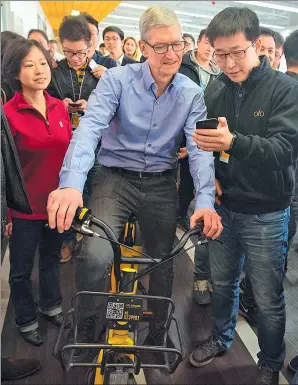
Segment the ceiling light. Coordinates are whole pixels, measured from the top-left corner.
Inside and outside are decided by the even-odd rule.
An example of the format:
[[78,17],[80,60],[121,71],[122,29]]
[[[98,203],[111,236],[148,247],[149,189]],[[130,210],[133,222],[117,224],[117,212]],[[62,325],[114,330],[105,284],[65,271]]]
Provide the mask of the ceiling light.
[[274,29],[283,29],[286,27],[281,26],[266,24],[261,23],[260,26]]
[[298,8],[294,7],[284,6],[286,5],[280,5],[275,3],[271,3],[256,1],[233,1],[237,3],[242,3],[247,5],[251,5],[268,8],[273,9],[286,11],[291,12],[298,13]]
[[72,16],[76,16],[80,15],[80,11],[76,10],[72,10],[71,13]]
[[[123,24],[117,23],[117,26],[122,27],[134,28],[139,29],[139,27],[137,26],[130,25],[126,24]],[[98,25],[111,25],[111,23],[106,22],[102,22]]]
[[213,19],[214,16],[200,14],[196,14],[187,12],[179,11],[173,11],[178,15],[182,15],[194,17],[203,18]]
[[120,7],[132,8],[137,9],[146,9],[149,7],[138,5],[126,3],[120,3],[119,6]]
[[123,19],[132,20],[139,21],[139,18],[132,17],[128,17],[124,16],[114,15],[111,14],[106,17],[107,18],[112,18]]

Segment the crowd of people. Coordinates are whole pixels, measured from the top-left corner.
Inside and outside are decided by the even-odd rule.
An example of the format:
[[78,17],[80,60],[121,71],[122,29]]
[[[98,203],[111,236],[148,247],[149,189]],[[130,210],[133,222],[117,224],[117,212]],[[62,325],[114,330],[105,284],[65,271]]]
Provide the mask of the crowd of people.
[[[85,205],[110,226],[119,238],[130,214],[136,215],[146,253],[166,257],[174,242],[177,225],[187,230],[202,220],[205,236],[213,240],[207,245],[196,245],[193,290],[193,299],[198,305],[212,305],[212,328],[209,338],[198,345],[189,358],[191,365],[197,368],[207,365],[216,357],[227,352],[233,343],[238,311],[257,329],[260,350],[258,384],[276,385],[285,359],[285,304],[283,282],[287,269],[287,256],[296,231],[297,202],[298,110],[298,30],[293,32],[284,40],[280,34],[268,28],[261,28],[256,14],[248,8],[229,7],[217,14],[195,40],[193,36],[182,32],[180,21],[174,11],[166,7],[154,6],[145,10],[140,19],[140,40],[127,36],[116,26],[108,26],[103,32],[100,46],[98,22],[89,13],[64,17],[59,29],[59,40],[50,40],[43,30],[31,29],[26,38],[9,31],[1,32],[1,103],[1,117],[7,140],[1,147],[3,174],[5,178],[2,203],[2,233],[9,236],[10,258],[9,281],[16,325],[23,339],[34,346],[43,345],[43,339],[38,320],[40,316],[59,327],[63,318],[60,284],[60,266],[76,255],[76,286],[78,291],[106,291],[113,254],[109,242],[82,238],[70,229],[76,208]],[[86,297],[79,302],[78,341],[84,343],[97,342],[104,329],[104,303]],[[150,275],[149,295],[171,297],[174,272],[172,261]],[[163,345],[167,308],[152,301],[151,305],[156,318],[150,323],[145,345]],[[3,361],[2,378],[11,379],[35,372],[41,366],[36,362],[10,360]],[[31,278],[37,248],[39,252],[39,303],[34,302]],[[217,117],[218,129],[196,127],[196,122]],[[283,54],[287,63],[287,73],[278,71]],[[11,172],[17,168],[19,186],[13,186]],[[298,358],[294,357],[288,367],[297,374]],[[73,356],[80,361],[87,352],[76,349]],[[190,205],[194,199],[194,213],[189,217]]]

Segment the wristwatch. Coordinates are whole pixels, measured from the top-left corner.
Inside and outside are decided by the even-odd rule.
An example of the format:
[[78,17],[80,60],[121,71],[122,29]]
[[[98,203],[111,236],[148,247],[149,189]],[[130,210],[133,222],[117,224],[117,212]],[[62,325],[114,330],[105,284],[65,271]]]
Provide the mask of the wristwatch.
[[238,138],[238,136],[236,132],[232,132],[232,136],[233,136],[230,147],[228,150],[229,151],[230,151],[234,148]]

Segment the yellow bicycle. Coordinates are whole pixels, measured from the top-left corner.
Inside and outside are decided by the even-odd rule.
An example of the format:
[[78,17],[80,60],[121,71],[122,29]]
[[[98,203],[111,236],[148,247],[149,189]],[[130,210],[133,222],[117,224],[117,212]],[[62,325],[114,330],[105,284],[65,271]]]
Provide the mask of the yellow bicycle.
[[[179,325],[174,314],[175,306],[171,298],[142,295],[137,294],[138,288],[138,280],[175,257],[180,253],[188,240],[192,236],[198,236],[197,244],[207,244],[209,240],[203,236],[201,224],[184,234],[178,243],[169,253],[166,259],[152,258],[143,252],[141,247],[134,245],[135,239],[136,225],[133,219],[127,222],[122,242],[119,242],[111,228],[104,222],[93,216],[88,208],[81,208],[77,210],[73,224],[73,228],[78,232],[86,236],[102,238],[110,241],[114,254],[114,262],[112,268],[110,286],[110,293],[82,291],[75,294],[71,303],[71,308],[65,315],[54,349],[54,354],[60,361],[63,370],[67,372],[73,367],[84,367],[88,368],[85,384],[92,384],[135,384],[135,375],[139,374],[141,368],[146,369],[164,369],[170,374],[174,372],[183,358],[181,336]],[[87,344],[77,342],[78,330],[77,313],[78,301],[83,296],[94,296],[106,298],[106,315],[107,326],[105,338],[105,343],[97,343]],[[168,315],[165,325],[164,341],[162,346],[137,345],[139,323],[151,321],[156,316],[149,310],[143,308],[143,302],[148,301],[163,301],[168,308]],[[82,349],[95,350],[97,354],[96,359],[91,362],[77,362],[73,358],[74,349]],[[164,359],[164,364],[142,363],[140,355],[143,352],[156,352],[163,353]],[[73,328],[73,342],[62,345],[62,335],[70,317],[72,318]],[[168,331],[171,325],[175,328],[178,336],[178,348],[173,348],[167,346]],[[94,230],[93,225],[103,230],[106,236],[102,236]],[[149,265],[143,271],[139,272],[139,265]],[[169,353],[176,358],[170,362]]]

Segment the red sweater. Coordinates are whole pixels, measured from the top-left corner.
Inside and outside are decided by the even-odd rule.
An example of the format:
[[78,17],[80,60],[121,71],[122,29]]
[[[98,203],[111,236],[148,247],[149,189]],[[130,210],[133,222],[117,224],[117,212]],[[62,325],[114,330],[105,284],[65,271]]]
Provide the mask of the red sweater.
[[32,106],[28,104],[21,93],[17,92],[13,98],[3,106],[6,117],[7,117],[19,156],[29,199],[33,214],[30,215],[11,210],[12,217],[38,220],[43,219],[47,219],[47,200],[50,193],[58,187],[59,181],[59,173],[71,138],[72,132],[69,116],[64,102],[52,97],[46,92],[44,92],[46,100],[46,109],[47,119],[37,110]]

